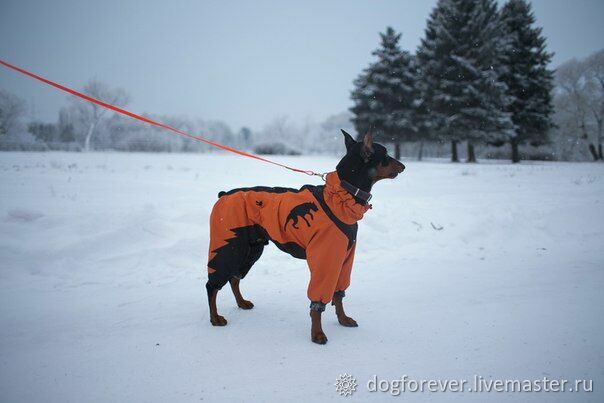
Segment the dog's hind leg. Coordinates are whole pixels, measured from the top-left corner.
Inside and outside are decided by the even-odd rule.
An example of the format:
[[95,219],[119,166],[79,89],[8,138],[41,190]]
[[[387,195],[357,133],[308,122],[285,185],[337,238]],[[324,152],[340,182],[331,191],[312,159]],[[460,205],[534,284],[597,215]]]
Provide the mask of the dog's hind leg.
[[250,301],[244,299],[240,291],[239,287],[240,279],[235,277],[234,277],[229,280],[231,288],[235,297],[238,306],[243,309],[248,310],[253,308],[254,304]]
[[209,281],[206,284],[210,314],[210,321],[213,326],[224,326],[227,324],[227,320],[222,316],[218,314],[217,309],[217,305],[216,301],[218,292],[220,288],[215,286]]
[[261,256],[265,246],[268,242],[266,239],[257,234],[253,234],[255,239],[253,243],[249,245],[246,258],[241,267],[238,276],[231,277],[229,280],[231,288],[235,297],[237,304],[240,308],[247,310],[251,309],[255,306],[251,301],[244,299],[242,295],[239,287],[241,279],[245,278],[251,268]]

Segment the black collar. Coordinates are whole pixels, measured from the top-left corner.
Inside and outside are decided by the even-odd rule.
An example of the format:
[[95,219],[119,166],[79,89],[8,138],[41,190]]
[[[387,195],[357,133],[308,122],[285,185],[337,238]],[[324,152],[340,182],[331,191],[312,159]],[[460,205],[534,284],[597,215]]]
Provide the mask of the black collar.
[[367,203],[371,200],[372,196],[369,192],[364,191],[357,187],[344,180],[341,180],[340,183],[342,187],[343,188],[352,195],[357,198],[358,198],[364,202]]

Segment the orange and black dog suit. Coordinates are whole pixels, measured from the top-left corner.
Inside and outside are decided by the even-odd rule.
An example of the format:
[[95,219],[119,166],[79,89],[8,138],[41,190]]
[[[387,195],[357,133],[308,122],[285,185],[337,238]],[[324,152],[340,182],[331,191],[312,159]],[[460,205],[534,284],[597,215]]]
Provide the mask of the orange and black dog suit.
[[337,172],[330,172],[326,178],[326,184],[321,186],[306,185],[299,189],[275,187],[260,187],[242,188],[220,193],[210,217],[210,236],[207,292],[222,288],[232,277],[243,278],[261,255],[269,240],[279,248],[295,257],[307,260],[311,275],[307,293],[312,309],[322,311],[334,294],[342,296],[349,285],[356,244],[357,223],[371,206],[358,203],[339,179]]

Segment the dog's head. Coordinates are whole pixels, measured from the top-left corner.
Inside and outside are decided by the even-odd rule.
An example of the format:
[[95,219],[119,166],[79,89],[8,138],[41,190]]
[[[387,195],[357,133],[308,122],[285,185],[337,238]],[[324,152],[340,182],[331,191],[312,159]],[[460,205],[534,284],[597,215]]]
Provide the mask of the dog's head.
[[403,172],[405,167],[402,163],[388,155],[387,150],[383,145],[373,142],[373,138],[370,133],[365,135],[362,142],[357,142],[346,131],[342,130],[344,136],[347,153],[339,162],[336,169],[341,180],[344,180],[366,192],[370,192],[373,185],[378,181],[384,179],[393,179]]

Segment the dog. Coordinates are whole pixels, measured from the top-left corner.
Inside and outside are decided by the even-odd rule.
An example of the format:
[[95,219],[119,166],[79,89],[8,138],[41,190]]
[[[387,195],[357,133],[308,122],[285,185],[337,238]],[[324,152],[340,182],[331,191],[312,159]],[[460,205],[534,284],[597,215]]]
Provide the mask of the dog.
[[358,327],[357,322],[345,313],[342,300],[349,285],[356,244],[357,223],[370,208],[371,190],[376,182],[383,179],[394,179],[406,168],[401,162],[389,156],[384,146],[373,142],[372,134],[367,134],[358,142],[342,129],[347,154],[339,161],[335,171],[327,174],[325,185],[319,186],[306,185],[299,189],[263,186],[233,189],[219,194],[210,216],[210,239],[208,263],[208,280],[206,285],[210,314],[210,321],[213,326],[225,326],[228,320],[218,314],[216,302],[218,291],[229,282],[238,306],[243,309],[253,309],[253,303],[243,298],[240,289],[240,282],[260,257],[269,240],[282,250],[297,258],[306,259],[310,270],[310,280],[307,293],[310,300],[311,340],[318,344],[325,344],[328,340],[322,329],[321,317],[326,305],[331,302],[334,306],[339,323],[346,327]]

